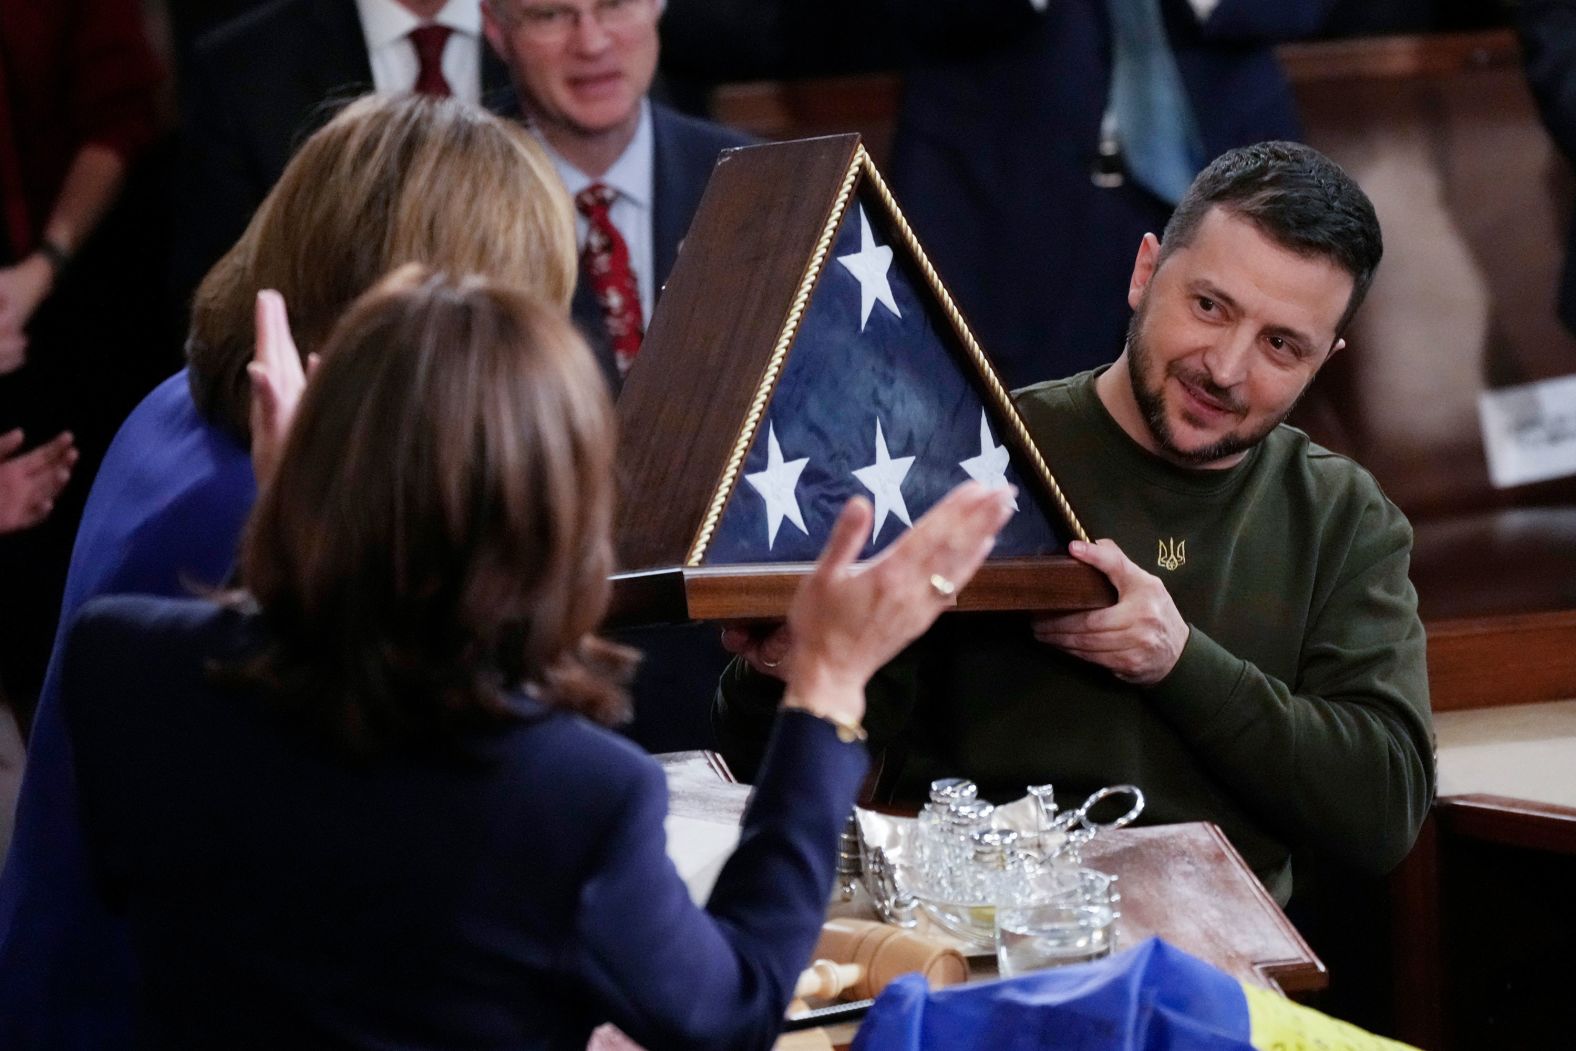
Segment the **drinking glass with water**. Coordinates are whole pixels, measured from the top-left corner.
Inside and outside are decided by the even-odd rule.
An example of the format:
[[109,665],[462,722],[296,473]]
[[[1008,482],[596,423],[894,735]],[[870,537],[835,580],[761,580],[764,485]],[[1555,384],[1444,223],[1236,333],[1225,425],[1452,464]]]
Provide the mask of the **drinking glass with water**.
[[1042,873],[1012,902],[998,905],[996,912],[996,942],[999,971],[1005,977],[1047,967],[1092,960],[1106,956],[1115,948],[1118,894],[1115,889],[1116,877],[1089,869],[1056,868]]

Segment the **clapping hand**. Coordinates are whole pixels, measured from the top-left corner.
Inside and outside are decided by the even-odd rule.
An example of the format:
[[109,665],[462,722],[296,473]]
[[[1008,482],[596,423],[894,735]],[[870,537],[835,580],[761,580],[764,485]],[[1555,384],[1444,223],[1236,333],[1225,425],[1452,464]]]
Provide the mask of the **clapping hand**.
[[71,433],[64,432],[49,442],[26,453],[17,455],[25,437],[19,428],[0,435],[0,534],[33,527],[46,518],[53,508],[55,499],[68,481],[78,456]]
[[305,368],[291,334],[283,296],[272,289],[258,292],[256,303],[256,341],[253,361],[247,367],[252,389],[250,412],[251,452],[257,485],[261,488],[271,479],[277,468],[287,434],[310,374],[315,370],[318,360],[315,354],[310,357]]
[[1075,541],[1069,547],[1070,555],[1104,573],[1116,588],[1119,600],[1112,606],[1094,611],[1038,616],[1031,621],[1035,638],[1110,670],[1118,679],[1140,685],[1152,685],[1164,679],[1174,667],[1189,636],[1189,628],[1161,580],[1134,564],[1112,540],[1104,539],[1093,544]]
[[52,287],[53,271],[47,261],[36,254],[14,265],[0,268],[0,374],[10,373],[25,364],[28,343],[25,328],[35,312]]
[[841,722],[859,723],[864,711],[863,687],[873,674],[928,628],[940,613],[955,602],[954,596],[972,577],[993,546],[996,535],[1012,514],[1012,490],[989,490],[971,481],[958,487],[926,514],[909,532],[864,565],[855,562],[869,537],[872,519],[870,504],[862,499],[851,500],[841,513],[813,573],[803,582],[790,605],[787,624],[766,640],[752,643],[757,656],[775,652],[774,671],[789,682],[784,706],[804,708]]

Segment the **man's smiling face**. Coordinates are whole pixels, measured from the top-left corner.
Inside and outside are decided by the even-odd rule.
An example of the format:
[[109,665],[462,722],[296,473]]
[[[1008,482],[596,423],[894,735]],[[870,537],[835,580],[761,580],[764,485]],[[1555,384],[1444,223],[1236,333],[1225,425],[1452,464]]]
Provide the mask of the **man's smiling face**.
[[1153,442],[1141,443],[1171,462],[1197,467],[1229,467],[1285,419],[1323,362],[1341,346],[1336,332],[1353,293],[1353,277],[1330,259],[1296,253],[1272,240],[1251,221],[1217,206],[1204,216],[1189,243],[1165,254],[1152,236],[1145,236],[1129,288],[1129,303],[1134,309],[1127,350],[1132,390]]
[[657,24],[660,7],[658,0],[492,0],[485,9],[487,38],[512,71],[524,108],[552,140],[558,135],[586,137],[633,133],[640,105],[654,78],[659,52]]

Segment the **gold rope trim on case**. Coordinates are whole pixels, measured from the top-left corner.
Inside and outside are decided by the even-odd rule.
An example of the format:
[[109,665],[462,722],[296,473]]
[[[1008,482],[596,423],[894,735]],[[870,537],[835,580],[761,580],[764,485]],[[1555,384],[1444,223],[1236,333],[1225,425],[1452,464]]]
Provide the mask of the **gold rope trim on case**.
[[700,566],[766,409],[790,347],[797,334],[811,295],[837,232],[861,170],[874,171],[862,144],[856,151],[837,194],[830,214],[816,243],[735,443],[693,545],[686,559],[686,566]]
[[857,156],[856,166],[862,166],[864,174],[891,218],[903,243],[908,249],[986,386],[988,395],[1028,456],[1031,467],[1051,494],[1065,521],[1077,539],[1088,542],[1088,536],[1029,433],[1010,396],[983,352],[950,294],[943,284],[880,174],[862,147]]

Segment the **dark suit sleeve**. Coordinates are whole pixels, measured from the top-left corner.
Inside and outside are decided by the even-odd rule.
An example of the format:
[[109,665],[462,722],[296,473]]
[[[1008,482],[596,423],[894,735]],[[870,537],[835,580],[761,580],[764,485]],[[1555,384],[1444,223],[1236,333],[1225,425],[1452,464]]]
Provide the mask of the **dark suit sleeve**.
[[[713,81],[825,75],[889,69],[1006,43],[1029,26],[1038,15],[1029,0],[754,0],[746,5],[727,0],[691,0],[670,5],[662,24],[664,69]],[[728,47],[718,48],[717,40],[728,40]]]
[[774,1040],[799,970],[809,961],[834,876],[836,844],[868,762],[863,746],[840,743],[831,724],[797,711],[780,717],[743,826],[739,845],[721,873],[705,910],[696,907],[665,853],[666,786],[660,770],[648,762],[625,785],[619,820],[608,830],[581,894],[573,968],[584,978],[619,1027],[644,1046],[731,1049],[768,1048]]
[[[864,15],[861,36],[867,46],[885,47],[898,60],[918,60],[953,55],[971,48],[1007,43],[1042,15],[1029,0],[870,0],[853,6]],[[822,0],[819,20],[823,29],[837,20],[839,12],[847,11],[849,4]]]
[[[1336,0],[1221,0],[1202,27],[1203,38],[1212,43],[1271,43],[1311,36],[1321,31]],[[1165,0],[1172,3],[1186,4],[1188,0]]]
[[75,11],[67,110],[79,143],[105,146],[128,163],[153,141],[158,131],[156,92],[165,75],[144,36],[139,5],[125,0],[92,0]]
[[271,185],[251,165],[224,88],[227,79],[213,76],[210,58],[200,47],[185,74],[178,196],[179,207],[171,269],[172,289],[185,303],[209,269],[238,239]]
[[784,683],[753,670],[742,659],[734,658],[723,672],[713,703],[711,715],[712,729],[720,751],[734,775],[746,783],[755,783],[773,723],[784,692]]
[[[104,907],[117,914],[124,910],[124,853],[116,836],[121,824],[106,816],[106,801],[97,776],[82,777],[78,774],[64,792],[69,801],[74,794],[77,806],[75,815],[64,815],[55,835],[74,842],[60,852],[65,859],[77,857],[86,862],[81,870],[68,863],[54,865],[52,875],[57,882],[46,901],[81,907],[85,914],[71,917],[78,938],[105,929],[93,921],[105,916]],[[123,709],[108,701],[98,670],[116,666],[102,643],[107,619],[100,614],[102,602],[88,602],[66,632],[61,654],[58,704],[69,734],[70,759],[63,758],[58,769],[95,773],[114,766],[105,755],[116,740],[126,740],[116,723]],[[85,886],[75,895],[62,891],[60,883],[72,884],[85,870],[100,897],[88,893]],[[122,937],[118,929],[107,937]]]
[[1544,121],[1554,139],[1568,158],[1576,162],[1576,4],[1568,0],[1525,0],[1520,9],[1518,24],[1524,51],[1528,79]]

